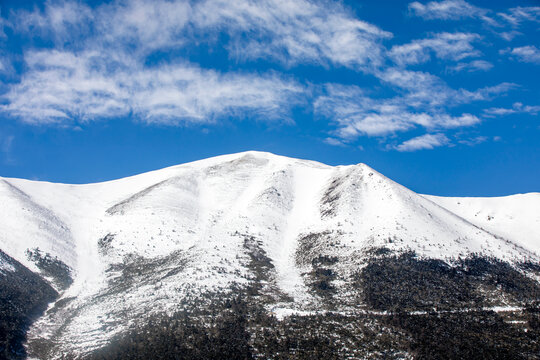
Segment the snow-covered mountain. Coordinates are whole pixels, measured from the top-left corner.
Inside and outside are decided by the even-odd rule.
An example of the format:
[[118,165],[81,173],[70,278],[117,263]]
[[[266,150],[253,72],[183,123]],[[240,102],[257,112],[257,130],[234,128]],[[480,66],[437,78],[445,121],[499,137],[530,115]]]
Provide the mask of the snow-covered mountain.
[[499,236],[512,241],[540,255],[540,193],[529,193],[502,197],[481,198],[476,196],[476,198],[424,196],[437,204],[462,217],[473,224]]
[[[341,313],[377,311],[361,298],[366,290],[358,291],[358,275],[381,248],[394,254],[414,253],[418,259],[437,259],[454,266],[458,260],[480,255],[509,265],[534,280],[535,273],[523,270],[522,264],[538,264],[540,251],[540,194],[535,193],[498,198],[446,198],[416,194],[363,164],[334,167],[311,161],[293,159],[260,152],[246,152],[198,161],[109,182],[84,185],[68,185],[0,177],[0,248],[12,259],[44,277],[59,293],[59,297],[28,331],[29,355],[42,358],[59,358],[64,354],[79,356],[90,354],[156,314],[175,314],[194,302],[202,302],[212,294],[232,294],[255,283],[264,310],[280,319],[292,314],[317,314],[324,310]],[[8,259],[0,258],[0,275],[15,270]],[[511,300],[501,297],[493,304],[515,305]]]

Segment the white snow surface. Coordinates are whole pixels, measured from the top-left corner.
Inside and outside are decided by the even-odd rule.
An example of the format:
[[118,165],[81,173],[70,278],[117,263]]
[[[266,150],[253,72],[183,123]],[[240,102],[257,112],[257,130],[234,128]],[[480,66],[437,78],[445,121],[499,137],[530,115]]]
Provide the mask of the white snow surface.
[[[68,302],[64,307],[43,317],[30,328],[29,339],[54,338],[60,348],[75,345],[82,352],[98,347],[137,319],[156,311],[174,311],[184,296],[203,291],[227,290],[234,283],[246,283],[250,279],[244,242],[247,236],[256,239],[275,267],[275,283],[281,292],[292,297],[297,311],[309,311],[317,301],[307,290],[302,276],[303,268],[295,259],[301,238],[310,234],[325,234],[339,239],[339,246],[323,248],[339,258],[344,275],[362,265],[358,255],[371,248],[382,246],[398,250],[414,250],[421,256],[444,259],[481,253],[511,262],[538,259],[540,244],[540,194],[529,194],[490,199],[474,198],[445,198],[419,195],[385,177],[364,164],[334,167],[311,161],[294,159],[261,152],[246,152],[202,160],[113,181],[82,185],[59,184],[0,177],[0,250],[37,272],[35,265],[26,258],[25,250],[37,248],[56,257],[73,269],[74,283],[60,297]],[[134,261],[154,261],[153,277],[146,282],[144,274],[137,283],[117,285],[114,281],[122,272],[122,264]],[[106,248],[100,248],[99,242],[110,234]]]
[[518,194],[510,196],[485,198],[479,197],[443,197],[424,195],[427,198],[441,206],[457,214],[473,224],[501,237],[508,239],[519,245],[540,255],[540,193],[529,193],[525,194]]

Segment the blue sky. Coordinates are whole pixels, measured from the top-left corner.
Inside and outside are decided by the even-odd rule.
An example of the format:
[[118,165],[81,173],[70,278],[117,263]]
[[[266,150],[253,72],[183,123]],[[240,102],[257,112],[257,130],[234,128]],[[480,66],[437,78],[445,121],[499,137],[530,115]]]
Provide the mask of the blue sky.
[[492,196],[540,190],[540,1],[345,1],[223,0],[45,1],[1,0],[0,13],[0,176],[78,183],[108,180],[206,157],[248,150],[258,150],[321,161],[333,165],[363,162],[417,192],[445,195]]

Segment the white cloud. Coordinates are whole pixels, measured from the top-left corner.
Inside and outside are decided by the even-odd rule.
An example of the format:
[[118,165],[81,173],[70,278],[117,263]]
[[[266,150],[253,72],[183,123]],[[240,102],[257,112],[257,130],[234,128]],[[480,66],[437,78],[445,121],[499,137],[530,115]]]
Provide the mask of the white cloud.
[[514,83],[503,82],[499,84],[478,89],[474,91],[469,91],[464,89],[460,89],[455,96],[456,103],[470,103],[476,101],[487,101],[499,96],[504,95],[510,91],[515,89],[520,86]]
[[480,119],[474,115],[468,114],[463,114],[459,116],[451,116],[447,114],[443,114],[441,115],[437,115],[433,116],[432,123],[431,127],[450,128],[456,128],[470,126],[480,123]]
[[473,60],[475,61],[465,62],[460,62],[453,66],[447,68],[448,71],[453,72],[460,72],[464,71],[468,72],[483,71],[487,71],[493,68],[493,64],[487,61],[483,60]]
[[10,25],[20,33],[32,37],[37,37],[53,41],[59,47],[64,47],[72,49],[89,48],[112,47],[116,50],[128,47],[133,55],[144,54],[152,50],[179,44],[184,38],[182,34],[188,24],[188,19],[191,13],[191,7],[189,1],[142,0],[116,1],[103,4],[93,9],[81,2],[68,0],[64,1],[46,1],[42,11],[35,7],[32,11],[20,11],[13,14],[10,20]]
[[414,124],[407,121],[406,116],[410,114],[399,113],[395,114],[367,114],[359,116],[355,115],[339,120],[341,126],[336,133],[341,137],[347,139],[351,139],[356,138],[361,135],[376,136],[382,136],[402,131],[408,130],[414,126]]
[[537,115],[540,111],[540,106],[523,105],[522,103],[518,102],[513,104],[512,108],[506,108],[494,107],[486,109],[484,111],[485,116],[490,117],[503,116],[513,114],[517,114],[521,113],[526,114]]
[[324,144],[325,143],[332,146],[345,147],[346,145],[344,142],[338,139],[332,137],[328,137],[323,140]]
[[510,49],[500,50],[501,54],[509,54],[513,58],[519,61],[531,63],[540,64],[540,49],[533,45],[525,46]]
[[502,83],[494,86],[490,86],[472,91],[464,89],[455,89],[451,88],[443,81],[439,78],[429,73],[418,71],[413,71],[396,67],[385,69],[377,75],[383,82],[396,87],[405,93],[402,96],[403,101],[410,107],[417,108],[426,108],[431,109],[451,106],[468,103],[475,101],[482,101],[489,100],[496,96],[501,95],[519,86],[512,83]]
[[476,136],[476,137],[465,139],[460,140],[457,142],[470,146],[474,146],[487,141],[489,139],[485,136]]
[[428,20],[436,19],[449,20],[456,20],[466,18],[470,18],[485,15],[486,10],[474,6],[463,0],[445,0],[443,1],[432,1],[425,4],[416,1],[409,4],[409,11],[415,15]]
[[48,1],[44,4],[43,11],[36,7],[31,11],[21,10],[17,12],[12,12],[7,25],[13,28],[20,34],[51,40],[58,46],[77,46],[78,42],[84,38],[91,28],[94,17],[92,10],[87,6],[81,3],[73,1]]
[[468,57],[480,56],[480,52],[473,47],[472,43],[482,38],[478,34],[466,33],[438,33],[428,38],[419,40],[415,40],[407,44],[393,46],[388,55],[398,64],[403,65],[412,65],[426,62],[430,59],[432,51],[437,58],[447,60],[458,61]]
[[291,107],[298,102],[303,88],[293,81],[283,79],[276,75],[261,76],[252,74],[224,74],[214,71],[201,69],[193,65],[179,63],[152,68],[112,61],[99,53],[89,52],[76,55],[70,52],[43,51],[28,53],[25,58],[28,69],[19,83],[12,87],[4,97],[8,103],[2,109],[28,123],[59,123],[125,116],[132,114],[141,121],[174,125],[192,123],[208,123],[224,116],[244,117],[248,115],[260,119],[286,118]]
[[427,134],[410,139],[396,146],[395,149],[401,152],[409,152],[426,149],[431,149],[449,144],[449,139],[445,135],[441,133],[436,134]]
[[413,71],[396,67],[391,67],[382,70],[377,76],[380,80],[392,86],[412,92],[421,92],[424,90],[432,90],[435,88],[447,88],[446,84],[438,77],[426,72],[418,71]]
[[369,97],[359,88],[355,86],[346,86],[334,84],[328,84],[324,95],[317,98],[314,103],[314,110],[316,114],[335,120],[334,121],[338,127],[336,135],[343,139],[354,139],[361,135],[376,136],[382,136],[399,131],[403,131],[407,130],[413,126],[402,115],[403,110],[398,106],[392,104],[388,101],[382,100],[376,100]]
[[[334,128],[326,143],[339,146],[359,136],[388,137],[417,128],[439,133],[480,123],[478,116],[449,110],[453,106],[491,99],[512,89],[516,85],[505,83],[472,91],[452,88],[440,78],[428,72],[410,70],[406,66],[423,63],[433,58],[458,62],[450,71],[488,70],[492,65],[486,61],[469,59],[481,55],[474,46],[482,37],[472,33],[440,33],[386,50],[382,43],[393,35],[358,18],[340,3],[326,1],[242,0],[233,1],[219,0],[112,0],[93,9],[79,1],[48,1],[41,9],[11,14],[8,25],[29,41],[25,41],[23,70],[19,82],[11,82],[0,100],[0,109],[9,115],[34,124],[69,124],[75,128],[79,122],[132,116],[137,121],[174,125],[213,123],[226,118],[247,118],[289,121],[292,107],[314,100],[315,115],[327,117]],[[195,53],[200,44],[204,48],[224,50],[236,62],[266,60],[282,68],[302,64],[315,64],[324,68],[343,67],[375,76],[384,88],[394,92],[383,99],[364,92],[357,87],[330,85],[323,89],[315,85],[301,85],[298,81],[270,71],[230,72],[205,69],[185,61],[174,60],[177,53]],[[459,0],[409,4],[410,11],[427,19],[456,19],[466,17],[486,17],[486,11]],[[33,47],[40,43],[47,43],[48,49]]]
[[189,66],[171,66],[157,70],[141,72],[137,78],[134,87],[133,99],[135,103],[132,108],[147,122],[166,122],[170,124],[187,121],[192,122],[211,122],[225,115],[237,118],[248,116],[266,121],[287,118],[290,108],[299,102],[304,89],[294,82],[283,79],[276,75],[260,76],[233,73],[221,74],[214,71],[203,70]]
[[426,20],[449,20],[476,19],[480,21],[492,32],[504,39],[510,41],[516,37],[523,34],[518,30],[525,22],[540,22],[540,7],[517,7],[511,8],[496,14],[492,11],[488,9],[475,6],[463,0],[444,0],[442,1],[432,1],[425,4],[417,1],[413,2],[409,4],[409,12]]
[[215,0],[191,1],[148,0],[112,1],[93,9],[81,2],[69,1],[47,1],[41,9],[11,13],[10,26],[22,36],[54,44],[54,49],[26,49],[24,56],[25,67],[18,83],[10,84],[1,109],[8,114],[33,124],[71,122],[133,115],[139,120],[172,124],[210,122],[225,116],[265,118],[287,118],[290,108],[297,103],[306,89],[294,81],[271,72],[264,75],[253,73],[222,73],[164,59],[156,64],[146,61],[153,52],[195,47],[199,44],[215,45],[220,34],[227,34],[229,55],[239,60],[271,59],[288,65],[311,63],[326,66],[340,66],[371,73],[385,60],[381,41],[393,35],[355,17],[340,4],[322,1],[244,0],[233,1]]
[[163,0],[132,0],[128,1],[116,1],[100,6],[93,11],[87,6],[74,2],[46,3],[44,11],[20,12],[13,21],[17,28],[30,34],[50,38],[60,45],[67,43],[76,48],[81,43],[76,36],[82,32],[93,31],[96,35],[84,41],[85,46],[129,49],[132,54],[142,56],[158,49],[168,49],[195,42],[213,43],[221,33],[227,33],[230,38],[228,48],[231,56],[241,60],[248,59],[268,58],[281,61],[289,65],[307,62],[326,65],[330,64],[358,69],[368,69],[382,62],[382,40],[393,35],[356,18],[339,4],[316,1],[299,0],[292,2],[280,0],[263,0],[255,2],[250,0],[227,1],[223,0],[207,0],[194,2],[186,0],[167,1]]
[[411,107],[409,96],[384,99],[372,98],[358,87],[329,84],[326,88],[325,94],[318,97],[314,103],[314,109],[316,114],[333,120],[337,128],[335,133],[340,139],[352,140],[364,135],[378,137],[382,137],[409,130],[420,126],[432,130],[436,129],[440,130],[474,126],[482,121],[477,117],[470,114],[464,114],[457,116],[452,116],[446,113],[442,109],[423,106],[417,109]]
[[514,27],[518,27],[524,22],[529,21],[536,22],[540,22],[540,7],[517,7],[509,9],[507,12],[502,12],[497,14],[499,17]]
[[484,111],[485,115],[489,117],[502,116],[516,113],[516,109],[500,108],[491,107],[493,108],[484,109]]
[[393,36],[373,25],[355,18],[337,3],[313,2],[302,0],[291,2],[279,0],[267,0],[255,2],[242,0],[232,2],[224,0],[206,0],[199,6],[194,19],[196,26],[205,29],[217,27],[229,33],[234,39],[233,48],[240,51],[232,53],[240,58],[274,58],[290,64],[311,62],[324,65],[326,63],[358,69],[379,64],[382,59],[382,48],[378,41]]
[[515,30],[510,30],[512,31],[504,31],[497,34],[502,38],[507,41],[511,41],[516,37],[524,34],[520,32]]

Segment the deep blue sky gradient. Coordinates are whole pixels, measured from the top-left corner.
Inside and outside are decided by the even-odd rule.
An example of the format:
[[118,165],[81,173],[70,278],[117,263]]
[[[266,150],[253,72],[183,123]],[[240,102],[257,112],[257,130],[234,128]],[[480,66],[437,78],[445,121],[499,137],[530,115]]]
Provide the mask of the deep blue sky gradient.
[[[479,123],[449,129],[414,127],[405,131],[388,132],[382,136],[362,133],[352,139],[337,135],[336,117],[321,115],[311,105],[330,83],[361,88],[374,99],[388,99],[402,94],[404,90],[382,83],[377,76],[357,68],[330,63],[323,64],[299,61],[285,62],[269,57],[245,60],[231,57],[227,45],[233,35],[217,30],[211,43],[194,36],[185,44],[158,49],[146,54],[143,66],[150,68],[178,62],[193,64],[202,69],[210,69],[221,74],[236,73],[265,76],[271,74],[301,84],[308,95],[278,117],[267,121],[254,110],[219,114],[210,122],[147,122],[131,112],[115,117],[96,117],[89,121],[72,114],[69,120],[52,123],[45,121],[30,121],[16,114],[10,104],[14,100],[7,95],[31,70],[24,57],[36,49],[78,51],[75,47],[94,35],[92,28],[82,32],[73,44],[58,44],[51,35],[29,34],[14,25],[21,10],[40,13],[55,2],[43,3],[3,0],[0,5],[4,26],[3,49],[0,54],[11,67],[0,74],[0,143],[0,176],[25,178],[68,183],[85,183],[110,180],[164,167],[218,155],[249,150],[267,151],[282,155],[320,161],[331,165],[364,163],[416,192],[449,196],[494,196],[540,191],[540,114],[535,109],[497,116],[486,116],[486,109],[497,108],[512,109],[516,102],[531,107],[540,106],[540,60],[518,58],[510,53],[511,49],[529,46],[540,48],[540,18],[524,21],[514,27],[504,23],[496,14],[518,7],[540,7],[539,1],[469,1],[471,5],[484,9],[503,25],[492,27],[475,17],[450,20],[425,18],[412,12],[406,2],[345,1],[343,8],[348,15],[367,22],[394,35],[381,42],[386,49],[445,32],[477,33],[482,39],[472,44],[480,54],[457,61],[439,58],[432,54],[429,61],[408,65],[405,69],[431,74],[441,79],[449,88],[473,90],[512,82],[513,88],[487,99],[455,105],[444,104],[439,108],[451,116],[471,114],[479,118]],[[410,139],[433,133],[445,135],[449,141],[432,149],[422,148],[412,151],[397,151],[397,146]],[[454,72],[448,69],[457,63],[484,59],[493,66],[488,70]],[[510,40],[502,39],[499,33],[512,30],[521,33]],[[338,146],[325,143],[327,137],[343,142]],[[91,1],[90,8],[97,9],[103,3]]]

